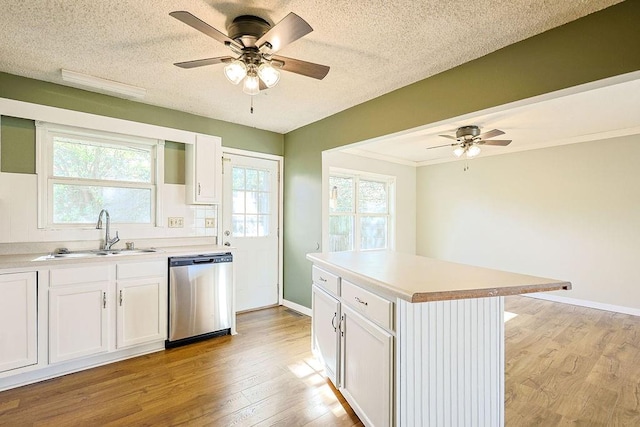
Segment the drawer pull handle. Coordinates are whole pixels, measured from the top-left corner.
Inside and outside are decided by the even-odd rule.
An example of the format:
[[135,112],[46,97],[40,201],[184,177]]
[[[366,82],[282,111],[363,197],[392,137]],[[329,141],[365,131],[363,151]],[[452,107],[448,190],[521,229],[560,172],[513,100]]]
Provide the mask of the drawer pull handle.
[[322,282],[327,282],[327,279],[326,279],[321,276],[320,275],[319,280]]
[[335,321],[337,317],[337,312],[334,312],[334,315],[331,321],[332,327],[334,328],[334,332],[338,331],[337,330],[337,327],[334,322],[335,322]]
[[359,303],[365,305],[363,306],[368,306],[368,303],[367,302],[362,300],[358,297],[356,295],[355,300]]

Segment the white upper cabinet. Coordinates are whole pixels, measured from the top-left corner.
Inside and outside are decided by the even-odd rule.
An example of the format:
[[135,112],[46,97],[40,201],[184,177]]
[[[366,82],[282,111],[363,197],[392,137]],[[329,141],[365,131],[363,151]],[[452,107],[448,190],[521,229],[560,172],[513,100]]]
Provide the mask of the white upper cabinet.
[[208,135],[203,135],[197,134],[195,144],[187,144],[185,147],[185,168],[186,204],[219,204],[221,199],[222,171],[222,157],[221,138]]

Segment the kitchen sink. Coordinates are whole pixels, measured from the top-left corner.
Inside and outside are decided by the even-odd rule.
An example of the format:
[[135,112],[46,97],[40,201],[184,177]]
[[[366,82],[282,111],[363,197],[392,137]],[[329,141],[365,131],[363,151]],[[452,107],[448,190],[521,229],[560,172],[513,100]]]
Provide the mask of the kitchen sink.
[[100,257],[107,256],[130,255],[152,253],[158,252],[160,250],[153,248],[145,248],[143,249],[122,249],[100,250],[73,251],[58,253],[53,253],[47,256],[46,259],[56,259],[77,258]]

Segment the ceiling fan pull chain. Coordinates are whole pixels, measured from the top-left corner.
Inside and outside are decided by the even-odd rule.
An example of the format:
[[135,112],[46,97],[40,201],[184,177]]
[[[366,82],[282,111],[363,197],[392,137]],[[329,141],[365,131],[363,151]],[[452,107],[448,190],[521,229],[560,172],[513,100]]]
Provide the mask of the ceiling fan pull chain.
[[253,96],[250,97],[251,101],[250,112],[252,115],[254,111],[253,104]]

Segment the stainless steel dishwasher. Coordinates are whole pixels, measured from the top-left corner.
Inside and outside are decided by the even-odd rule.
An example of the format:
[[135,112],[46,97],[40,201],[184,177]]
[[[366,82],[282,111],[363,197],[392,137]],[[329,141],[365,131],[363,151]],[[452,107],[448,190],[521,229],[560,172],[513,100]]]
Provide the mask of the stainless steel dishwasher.
[[211,254],[183,257],[169,257],[169,298],[168,339],[165,343],[166,348],[173,347],[209,338],[215,336],[230,334],[234,315],[233,308],[233,257],[231,253]]

